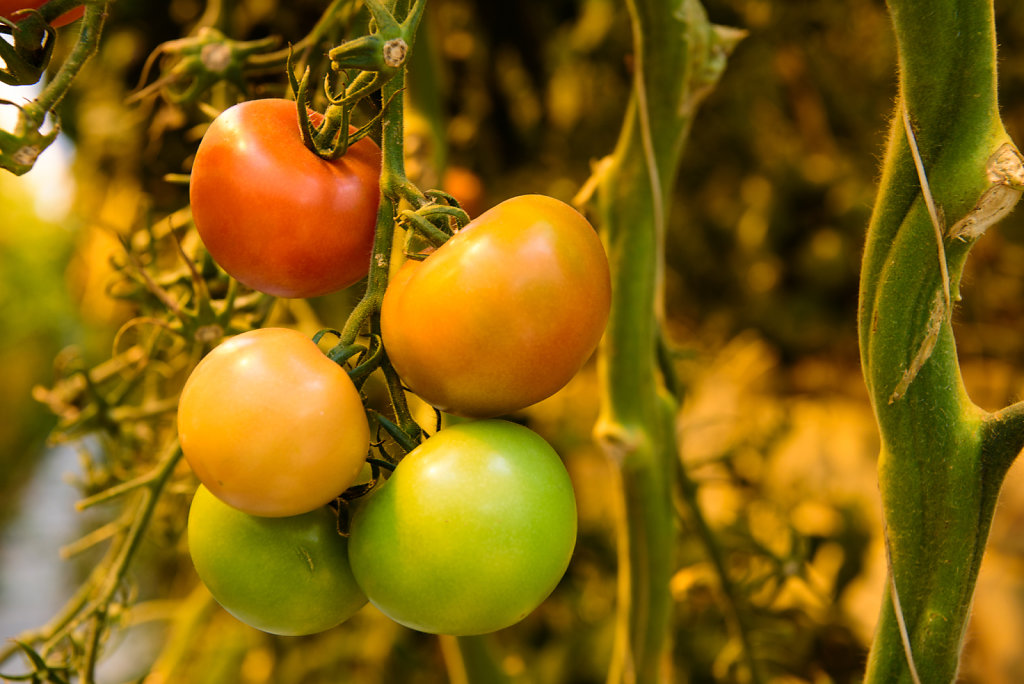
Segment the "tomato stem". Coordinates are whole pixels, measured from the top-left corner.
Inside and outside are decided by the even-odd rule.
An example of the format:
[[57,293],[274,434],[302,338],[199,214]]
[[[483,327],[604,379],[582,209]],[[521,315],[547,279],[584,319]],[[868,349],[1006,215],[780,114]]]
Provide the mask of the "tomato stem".
[[107,0],[90,0],[85,3],[87,9],[81,22],[80,32],[76,43],[68,57],[52,80],[47,85],[33,104],[44,111],[52,111],[63,98],[78,73],[87,61],[98,51],[100,37],[107,14],[108,4]]
[[[893,117],[878,194],[868,230],[860,281],[859,332],[862,368],[880,432],[879,483],[884,517],[888,578],[864,682],[944,682],[956,679],[970,606],[997,499],[1006,472],[1024,444],[1024,413],[1016,406],[990,415],[969,398],[960,371],[950,307],[957,301],[968,252],[987,227],[1009,209],[1017,199],[1024,160],[1012,144],[1000,119],[997,96],[995,23],[992,0],[934,0],[925,6],[912,0],[888,0],[899,58],[899,96]],[[993,192],[1002,198],[999,213],[985,208]],[[941,216],[952,226],[945,230]]]
[[296,43],[275,52],[252,55],[249,59],[249,64],[256,69],[265,69],[284,65],[291,59],[290,54],[295,51],[302,51],[303,55],[299,63],[303,67],[311,52],[337,24],[345,19],[345,11],[351,11],[351,0],[333,0],[311,31],[304,37]]
[[[419,208],[427,201],[425,195],[408,180],[405,169],[404,146],[404,102],[402,96],[405,80],[404,69],[398,69],[394,75],[383,84],[381,94],[384,105],[381,114],[381,137],[382,165],[380,181],[381,197],[378,209],[376,229],[365,293],[353,309],[342,329],[339,345],[351,345],[367,325],[371,336],[380,336],[380,308],[389,279],[398,208],[402,199],[410,200],[414,207]],[[379,364],[385,379],[398,427],[409,437],[413,445],[423,432],[411,415],[401,380],[388,359],[386,351],[382,346]],[[406,40],[412,46],[411,35]]]
[[419,213],[408,210],[403,210],[400,215],[401,222],[413,230],[429,242],[432,246],[437,247],[445,243],[452,234],[441,229],[432,224],[426,217]]
[[[103,0],[89,0],[76,43],[60,68],[35,100],[19,106],[18,120],[13,131],[0,130],[0,166],[18,176],[28,172],[34,165],[40,153],[56,139],[58,128],[56,123],[52,130],[45,134],[40,131],[49,115],[64,97],[79,72],[90,58],[97,52],[108,3]],[[66,5],[74,6],[66,0],[60,0]],[[48,5],[42,9],[47,11]]]

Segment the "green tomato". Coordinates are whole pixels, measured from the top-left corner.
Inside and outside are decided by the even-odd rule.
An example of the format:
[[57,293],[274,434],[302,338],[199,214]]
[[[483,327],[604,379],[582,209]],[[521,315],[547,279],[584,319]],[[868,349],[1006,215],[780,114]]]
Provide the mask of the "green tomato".
[[227,506],[201,484],[193,500],[188,519],[188,540],[193,563],[199,576],[219,603],[236,618],[262,631],[282,635],[305,635],[327,630],[349,618],[366,603],[366,598],[354,580],[348,561],[347,540],[338,533],[336,516],[325,506],[297,516],[272,518],[252,516]]
[[443,430],[406,455],[382,487],[368,497],[352,515],[349,545],[353,574],[372,604],[396,622],[423,632],[456,635],[482,634],[505,628],[523,619],[549,595],[566,571],[575,545],[577,525],[575,498],[569,476],[555,451],[538,435],[524,427],[497,419],[459,424]]

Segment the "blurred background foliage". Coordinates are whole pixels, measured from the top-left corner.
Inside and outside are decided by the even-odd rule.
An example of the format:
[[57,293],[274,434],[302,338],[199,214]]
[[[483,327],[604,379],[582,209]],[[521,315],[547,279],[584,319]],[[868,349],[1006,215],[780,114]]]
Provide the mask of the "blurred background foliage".
[[[705,0],[712,20],[749,31],[694,124],[672,206],[666,302],[677,367],[689,394],[678,420],[683,462],[700,484],[700,502],[726,553],[729,572],[741,588],[756,653],[774,682],[856,682],[859,678],[885,578],[874,470],[878,442],[858,366],[855,320],[860,252],[895,91],[895,53],[883,0]],[[45,564],[62,563],[44,528],[50,518],[25,513],[60,505],[70,523],[66,543],[98,522],[70,511],[61,481],[31,487],[32,472],[53,452],[43,445],[55,419],[31,395],[53,382],[53,360],[69,344],[91,366],[108,359],[115,331],[138,311],[108,296],[122,239],[187,204],[187,186],[166,176],[186,173],[208,117],[202,108],[153,98],[125,104],[139,84],[145,59],[160,43],[186,34],[205,10],[201,0],[116,0],[99,53],[62,106],[62,124],[73,149],[68,176],[40,167],[23,179],[0,177],[0,521],[0,623],[14,632],[37,624],[14,612],[14,596],[67,595],[72,587],[44,585],[9,573],[13,556],[31,551]],[[409,90],[409,170],[425,186],[445,185],[475,212],[512,195],[537,191],[570,200],[588,177],[593,163],[612,150],[628,95],[630,28],[624,5],[614,0],[430,0]],[[194,578],[182,538],[182,496],[157,521],[132,576],[135,601],[111,639],[101,682],[447,682],[451,643],[398,628],[369,608],[329,633],[299,639],[273,638],[243,626],[218,608]],[[522,417],[557,447],[575,477],[582,533],[573,565],[552,599],[521,625],[479,641],[513,682],[603,682],[611,640],[615,589],[614,510],[609,510],[610,471],[588,438],[597,407],[592,367],[569,386]],[[1020,397],[1024,375],[1024,213],[1016,213],[978,244],[969,263],[956,320],[965,380],[976,401],[992,410]],[[962,681],[1001,684],[1024,670],[1024,542],[1024,472],[1011,471],[980,579]],[[728,631],[716,578],[683,513],[679,533],[675,656],[680,682],[744,682],[736,637]],[[227,0],[232,38],[301,40],[327,3],[317,0]],[[1024,3],[997,0],[1002,107],[1010,135],[1024,141]],[[276,315],[307,330],[341,323],[351,302],[345,293],[281,306]],[[272,74],[252,82],[250,97],[282,94],[282,77]],[[223,84],[208,99],[217,109],[241,95]],[[58,50],[67,49],[74,26],[63,29]]]

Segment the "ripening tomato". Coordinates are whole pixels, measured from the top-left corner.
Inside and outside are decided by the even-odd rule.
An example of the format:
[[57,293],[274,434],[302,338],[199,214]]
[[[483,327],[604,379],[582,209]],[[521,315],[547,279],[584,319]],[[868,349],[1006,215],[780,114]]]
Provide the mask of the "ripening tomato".
[[236,618],[260,630],[279,635],[305,635],[332,628],[350,617],[366,603],[366,598],[354,580],[349,563],[347,540],[339,534],[337,517],[325,506],[301,515],[281,518],[265,518],[248,515],[225,504],[200,485],[193,500],[188,517],[188,540],[191,557],[198,575],[217,601]]
[[[11,16],[17,11],[23,9],[38,9],[49,0],[0,0],[0,17],[15,20],[20,20],[20,17]],[[85,7],[82,5],[67,12],[55,19],[51,24],[55,27],[60,27],[80,19],[84,14]]]
[[277,296],[298,298],[322,295],[348,287],[368,274],[379,199],[380,149],[367,137],[350,146],[343,157],[327,162],[303,145],[295,102],[279,99],[263,99],[243,102],[224,111],[213,121],[200,143],[191,172],[190,196],[193,218],[203,242],[212,256],[229,274],[251,288]]
[[601,242],[588,221],[567,204],[545,196],[531,195],[512,198],[486,211],[422,261],[410,260],[393,276],[383,299],[381,318],[383,344],[397,372],[416,394],[443,411],[471,417],[491,417],[514,411],[544,399],[563,387],[589,358],[603,333],[610,307],[610,271]]
[[350,562],[356,581],[373,604],[392,619],[411,628],[430,633],[465,635],[493,632],[522,620],[550,594],[566,571],[575,545],[577,525],[575,500],[571,481],[557,454],[539,435],[522,426],[497,419],[463,423],[441,430],[407,455],[380,489],[369,495],[352,514],[349,543]]
[[346,372],[331,360],[310,339],[293,329],[267,328],[240,334],[220,344],[197,365],[185,384],[178,407],[178,429],[182,451],[197,476],[213,494],[235,508],[254,515],[275,517],[297,515],[327,504],[350,486],[362,468],[369,449],[369,427],[359,394]]
[[485,193],[483,183],[478,175],[466,167],[451,165],[446,168],[443,178],[442,187],[456,199],[469,216],[474,217],[481,213],[484,207]]

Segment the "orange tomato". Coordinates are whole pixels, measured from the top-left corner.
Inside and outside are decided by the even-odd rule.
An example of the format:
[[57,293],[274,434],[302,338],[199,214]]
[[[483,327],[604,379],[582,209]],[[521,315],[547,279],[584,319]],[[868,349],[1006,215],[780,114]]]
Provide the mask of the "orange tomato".
[[567,204],[546,196],[529,195],[512,198],[488,210],[422,261],[408,260],[390,282],[382,302],[381,325],[384,346],[398,374],[417,395],[444,411],[471,417],[491,417],[515,411],[548,397],[566,384],[587,360],[599,341],[608,317],[611,295],[609,268],[601,241],[587,220]]
[[476,216],[483,211],[485,196],[483,182],[475,173],[466,167],[451,165],[445,171],[442,184],[444,190],[451,194],[471,217]]

